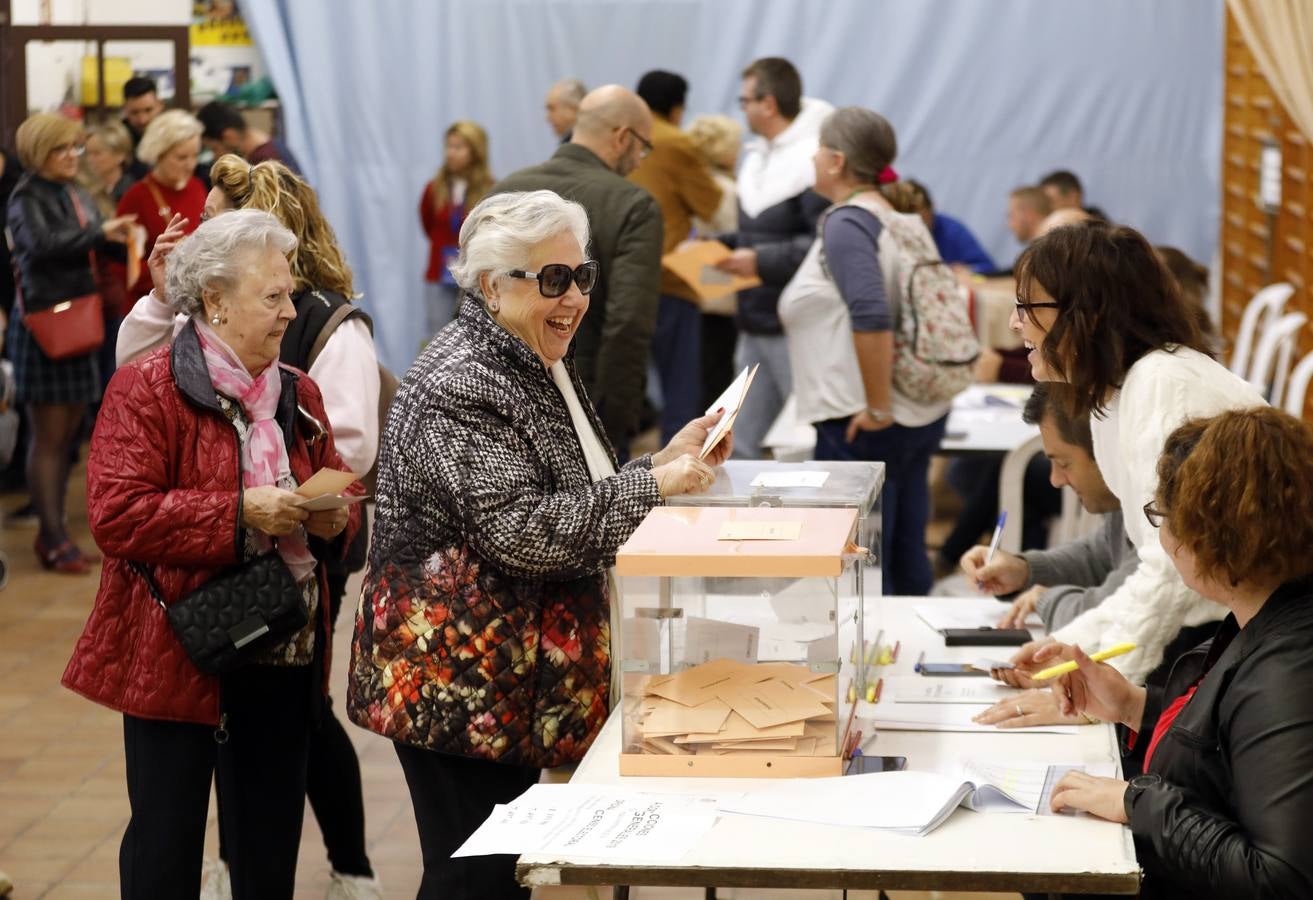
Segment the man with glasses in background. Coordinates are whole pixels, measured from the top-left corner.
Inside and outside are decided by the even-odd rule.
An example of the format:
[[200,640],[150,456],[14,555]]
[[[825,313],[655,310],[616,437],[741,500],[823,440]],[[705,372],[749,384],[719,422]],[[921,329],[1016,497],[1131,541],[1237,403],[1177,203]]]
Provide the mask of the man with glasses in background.
[[575,364],[620,461],[628,459],[630,442],[637,433],[643,402],[646,370],[657,316],[663,216],[651,193],[625,179],[652,150],[653,116],[646,103],[636,94],[618,85],[607,85],[591,91],[582,99],[570,141],[560,146],[548,161],[513,173],[494,186],[490,193],[547,189],[584,206],[593,236],[590,258],[596,260],[601,271],[592,292],[589,315],[584,318],[575,340]]
[[777,310],[780,292],[797,270],[816,235],[817,219],[830,202],[812,190],[814,175],[812,157],[817,148],[820,123],[834,108],[824,101],[803,97],[801,77],[790,61],[773,56],[756,60],[743,70],[739,104],[750,130],[759,138],[748,144],[737,177],[739,224],[737,233],[719,236],[734,252],[718,266],[731,274],[760,277],[763,285],[739,292],[735,321],[739,331],[735,367],[760,364],[753,386],[736,420],[735,456],[761,458],[761,443],[793,388],[787,348]]
[[[636,91],[653,112],[652,153],[630,174],[630,180],[651,192],[660,207],[664,223],[663,252],[670,252],[691,236],[693,218],[711,219],[720,204],[721,190],[712,177],[708,164],[698,153],[688,135],[680,129],[689,83],[677,73],[654,69],[641,76]],[[688,422],[702,414],[701,334],[702,314],[695,294],[669,271],[662,270],[658,316],[652,352],[661,390],[661,442],[667,443]]]

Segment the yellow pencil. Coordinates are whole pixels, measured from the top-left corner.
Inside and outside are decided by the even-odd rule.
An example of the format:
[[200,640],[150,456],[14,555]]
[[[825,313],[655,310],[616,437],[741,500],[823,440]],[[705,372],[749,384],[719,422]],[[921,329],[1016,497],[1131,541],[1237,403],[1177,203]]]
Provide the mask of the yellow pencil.
[[[1030,676],[1034,680],[1039,681],[1051,679],[1077,670],[1079,665],[1074,661],[1067,661],[1042,670]],[[1096,662],[1101,662],[1130,652],[1136,649],[1136,644],[1126,641],[1090,655],[1090,659]]]

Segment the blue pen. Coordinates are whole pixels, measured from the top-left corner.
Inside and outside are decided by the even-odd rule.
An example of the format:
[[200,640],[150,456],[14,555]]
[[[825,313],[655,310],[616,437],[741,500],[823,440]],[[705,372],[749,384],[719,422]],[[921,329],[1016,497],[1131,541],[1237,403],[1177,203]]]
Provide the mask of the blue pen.
[[914,672],[920,673],[925,660],[926,651],[922,651],[919,655],[917,662],[914,665]]
[[1002,534],[1007,518],[1007,511],[1003,510],[999,514],[994,532],[988,550],[985,565],[989,564],[1000,542]]

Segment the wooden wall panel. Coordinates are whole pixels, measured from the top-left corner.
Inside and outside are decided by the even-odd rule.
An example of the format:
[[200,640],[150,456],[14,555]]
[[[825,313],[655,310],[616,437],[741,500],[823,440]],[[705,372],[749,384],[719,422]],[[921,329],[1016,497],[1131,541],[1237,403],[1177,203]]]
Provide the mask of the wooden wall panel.
[[[1221,244],[1223,273],[1221,304],[1223,333],[1229,343],[1233,340],[1245,305],[1263,285],[1285,280],[1297,288],[1286,310],[1305,312],[1313,321],[1313,147],[1294,125],[1257,66],[1229,12],[1226,30]],[[1272,216],[1258,204],[1260,157],[1265,141],[1275,139],[1282,151],[1282,195],[1280,209]],[[1302,331],[1296,361],[1313,349],[1313,324]],[[1313,417],[1313,390],[1305,407],[1305,418]]]

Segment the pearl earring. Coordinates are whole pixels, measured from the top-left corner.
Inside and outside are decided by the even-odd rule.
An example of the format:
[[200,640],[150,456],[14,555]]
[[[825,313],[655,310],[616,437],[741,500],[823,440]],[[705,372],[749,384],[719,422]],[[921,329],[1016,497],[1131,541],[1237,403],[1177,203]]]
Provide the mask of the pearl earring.
[[494,313],[499,311],[499,303],[492,300],[488,300],[488,306],[489,310]]
[[212,316],[210,321],[212,325],[216,326],[220,325],[221,321],[220,317],[217,313]]

